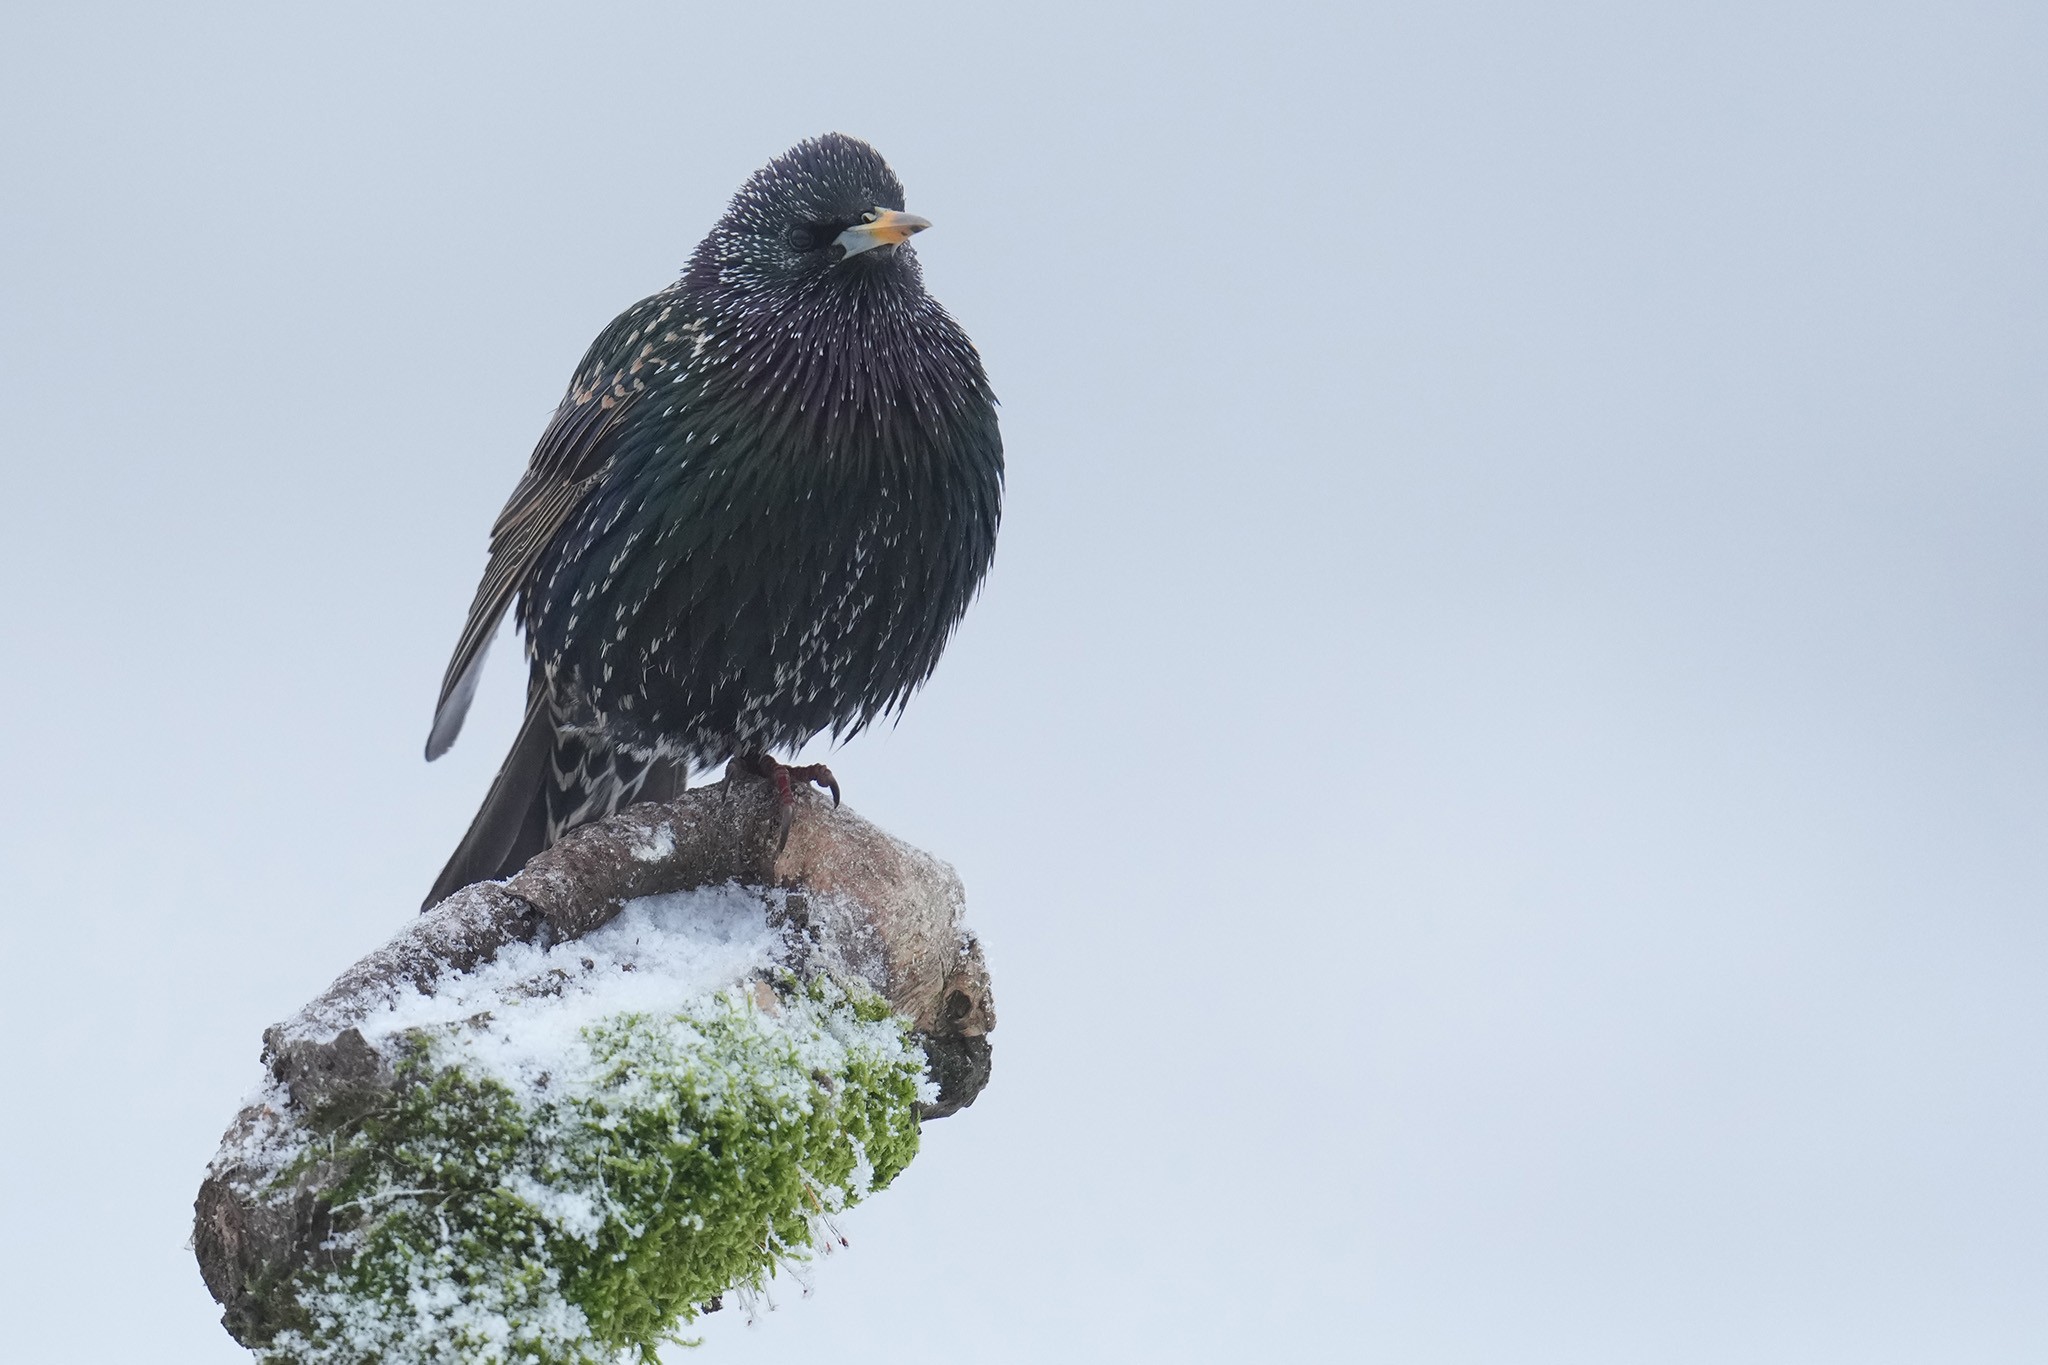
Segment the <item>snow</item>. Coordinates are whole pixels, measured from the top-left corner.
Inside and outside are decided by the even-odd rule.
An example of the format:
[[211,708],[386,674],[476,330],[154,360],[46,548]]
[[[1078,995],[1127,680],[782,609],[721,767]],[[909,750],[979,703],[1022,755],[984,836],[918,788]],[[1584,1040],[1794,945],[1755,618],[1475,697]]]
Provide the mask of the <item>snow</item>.
[[[613,921],[583,938],[547,948],[509,943],[489,963],[435,981],[431,995],[407,988],[350,1013],[349,1023],[387,1060],[425,1043],[433,1064],[504,1084],[556,1157],[502,1172],[500,1188],[539,1215],[550,1236],[596,1245],[601,1228],[625,1214],[603,1184],[600,1162],[579,1151],[578,1121],[599,1122],[662,1099],[652,1088],[705,1047],[700,1025],[738,1009],[748,1028],[794,1050],[742,1077],[711,1067],[703,1072],[707,1100],[716,1105],[726,1085],[762,1086],[804,1106],[814,1103],[819,1076],[844,1075],[850,1056],[902,1057],[906,1046],[895,1021],[857,1022],[826,1000],[778,994],[766,985],[791,964],[790,942],[774,924],[784,892],[728,885],[632,900]],[[558,1360],[611,1360],[590,1338],[582,1310],[566,1298],[552,1264],[539,1281],[474,1276],[462,1265],[444,1224],[441,1243],[403,1263],[403,1305],[353,1293],[342,1277],[303,1287],[298,1302],[313,1315],[313,1337],[287,1331],[260,1359],[326,1365],[374,1358],[512,1365],[538,1349]],[[282,1086],[268,1081],[214,1163],[254,1191],[305,1151],[311,1136]],[[831,1214],[869,1194],[874,1172],[857,1142],[856,1167],[844,1187],[812,1183],[814,1207]],[[433,1192],[385,1185],[353,1201],[398,1210]],[[331,1038],[343,1025],[331,1019],[310,1031]],[[340,1250],[360,1243],[352,1232],[333,1244]],[[919,1094],[928,1103],[937,1093],[927,1078]]]
[[[783,893],[730,884],[631,900],[614,920],[583,938],[542,950],[526,943],[507,944],[488,964],[436,981],[431,994],[411,989],[368,1004],[368,1012],[324,1021],[324,1041],[351,1024],[387,1059],[397,1054],[399,1036],[415,1028],[434,1038],[436,1059],[503,1082],[529,1111],[546,1096],[580,1080],[567,1075],[589,1059],[585,1029],[628,1013],[675,1014],[724,990],[776,969],[787,957],[784,939],[767,920]],[[216,1173],[232,1171],[246,1193],[260,1187],[303,1152],[306,1139],[285,1087],[269,1075],[244,1101],[245,1122],[227,1136],[211,1167]],[[574,1236],[589,1236],[602,1221],[604,1212],[584,1194],[524,1178],[512,1190]]]
[[650,836],[637,843],[631,850],[632,856],[638,861],[658,861],[673,855],[676,846],[674,830],[670,825],[664,824],[657,827]]
[[691,1002],[775,968],[785,957],[781,932],[768,924],[769,898],[782,893],[725,885],[629,901],[613,921],[585,937],[542,950],[527,944],[508,944],[486,965],[435,983],[433,994],[409,993],[355,1022],[369,1044],[388,1055],[387,1040],[414,1029],[440,1034],[454,1024],[465,1026],[446,1034],[466,1067],[501,1080],[521,1096],[547,1089],[549,1075],[576,1050],[586,1028],[626,1012],[672,1013]]

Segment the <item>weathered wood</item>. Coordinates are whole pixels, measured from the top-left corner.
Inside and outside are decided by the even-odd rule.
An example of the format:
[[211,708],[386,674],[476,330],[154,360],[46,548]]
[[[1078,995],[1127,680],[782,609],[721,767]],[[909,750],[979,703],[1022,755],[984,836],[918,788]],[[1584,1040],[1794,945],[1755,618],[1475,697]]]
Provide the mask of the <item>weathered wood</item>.
[[[263,1062],[301,1113],[371,1106],[394,1084],[391,1064],[353,1027],[406,992],[431,992],[441,978],[474,969],[511,942],[553,944],[583,937],[613,919],[632,899],[729,883],[776,889],[803,968],[819,968],[866,983],[912,1023],[940,1092],[924,1117],[943,1117],[972,1102],[990,1075],[987,1034],[996,1020],[980,943],[964,925],[962,885],[950,868],[811,791],[799,792],[786,843],[777,850],[778,815],[768,783],[732,767],[723,781],[686,792],[672,802],[641,805],[573,832],[508,881],[467,887],[424,912],[391,940],[353,965],[314,1001],[264,1034]],[[198,1196],[194,1245],[204,1279],[239,1339],[254,1287],[320,1256],[329,1231],[324,1190],[336,1173],[316,1165],[298,1175],[292,1199],[262,1199],[232,1158],[273,1116],[254,1106],[238,1115]]]
[[883,994],[918,1032],[936,1037],[984,1037],[995,1025],[987,971],[977,940],[963,927],[964,893],[952,869],[812,791],[798,791],[787,843],[777,856],[775,807],[767,782],[734,770],[722,781],[686,792],[672,802],[634,806],[609,819],[576,829],[508,881],[470,886],[425,911],[387,944],[362,958],[310,1004],[265,1034],[267,1063],[296,1041],[324,1042],[403,991],[429,990],[441,975],[473,969],[511,941],[551,943],[580,938],[611,920],[629,899],[731,882],[792,890],[792,913],[803,908],[822,965],[849,972]]

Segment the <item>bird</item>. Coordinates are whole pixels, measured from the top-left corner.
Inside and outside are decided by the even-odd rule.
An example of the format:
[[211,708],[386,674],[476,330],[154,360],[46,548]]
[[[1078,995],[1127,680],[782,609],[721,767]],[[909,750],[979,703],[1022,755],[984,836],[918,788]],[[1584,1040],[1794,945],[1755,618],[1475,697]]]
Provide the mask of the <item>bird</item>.
[[977,347],[926,289],[910,238],[932,224],[906,211],[903,185],[877,150],[846,133],[803,140],[747,178],[672,284],[624,310],[590,345],[490,533],[488,561],[444,676],[425,752],[431,762],[453,745],[475,694],[489,644],[508,612],[516,618],[528,664],[527,708],[518,733],[477,814],[426,899],[429,906],[470,883],[507,877],[567,832],[637,801],[671,799],[697,773],[729,760],[774,782],[786,838],[793,781],[840,793],[826,766],[787,767],[778,757],[829,731],[836,742],[901,711],[932,671],[990,568],[1001,514],[1005,462],[994,396]]

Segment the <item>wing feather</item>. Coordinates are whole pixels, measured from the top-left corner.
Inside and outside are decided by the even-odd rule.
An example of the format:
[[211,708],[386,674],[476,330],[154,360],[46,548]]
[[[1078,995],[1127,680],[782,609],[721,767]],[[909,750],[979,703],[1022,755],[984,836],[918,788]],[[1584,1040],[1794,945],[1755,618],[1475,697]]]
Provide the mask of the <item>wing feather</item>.
[[493,526],[489,559],[444,677],[425,753],[430,762],[447,751],[458,735],[477,687],[487,649],[501,622],[547,546],[602,476],[624,406],[607,392],[580,382],[563,402],[537,446],[528,469]]
[[575,380],[537,444],[525,472],[492,528],[489,560],[443,680],[425,755],[430,761],[448,750],[459,732],[476,689],[488,644],[552,540],[595,488],[613,459],[622,419],[647,382],[637,374],[653,346],[650,333],[670,316],[675,285],[620,313],[593,342],[578,365]]

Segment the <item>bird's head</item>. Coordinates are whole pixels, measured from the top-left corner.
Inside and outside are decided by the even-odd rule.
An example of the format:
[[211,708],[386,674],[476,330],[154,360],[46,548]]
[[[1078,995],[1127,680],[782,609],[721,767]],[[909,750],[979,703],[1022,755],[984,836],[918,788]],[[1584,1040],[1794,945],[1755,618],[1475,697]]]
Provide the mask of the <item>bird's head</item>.
[[799,144],[750,176],[691,260],[687,277],[698,284],[748,288],[821,284],[878,276],[916,279],[916,264],[905,244],[910,236],[931,224],[904,211],[903,186],[878,152],[866,142],[843,134],[830,133]]

